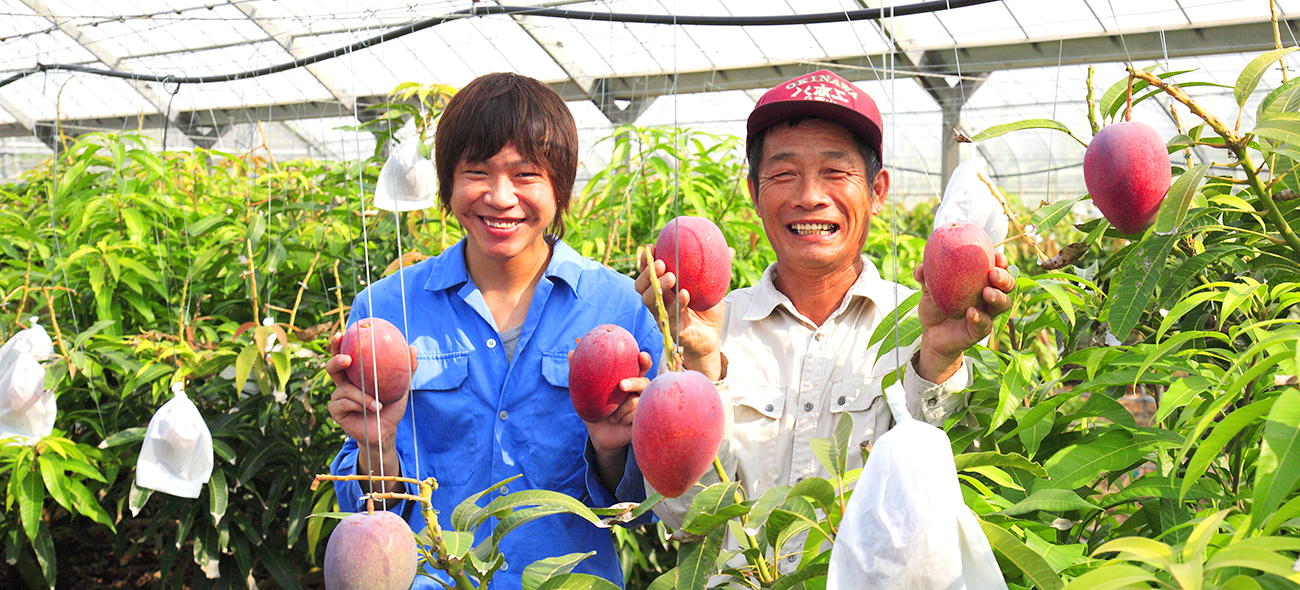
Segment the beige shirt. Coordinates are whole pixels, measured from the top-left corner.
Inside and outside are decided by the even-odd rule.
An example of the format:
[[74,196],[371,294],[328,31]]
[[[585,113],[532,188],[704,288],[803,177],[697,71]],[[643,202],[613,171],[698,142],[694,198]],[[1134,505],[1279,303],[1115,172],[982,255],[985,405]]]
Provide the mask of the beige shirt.
[[[903,364],[907,365],[902,385],[891,385],[890,394],[906,392],[906,407],[917,418],[942,427],[944,419],[967,403],[963,392],[973,381],[968,361],[945,383],[936,385],[919,377],[910,361],[915,347],[909,343],[877,359],[881,343],[868,347],[872,335],[880,324],[895,321],[891,311],[915,291],[881,278],[874,264],[864,256],[862,271],[837,310],[819,327],[798,313],[789,298],[775,288],[775,264],[768,267],[757,285],[731,292],[726,298],[726,313],[721,334],[721,349],[728,362],[727,375],[716,384],[728,410],[727,429],[719,456],[725,468],[742,484],[748,499],[756,499],[770,487],[796,483],[807,477],[830,477],[807,442],[811,438],[830,438],[842,413],[849,412],[855,421],[847,468],[851,470],[863,467],[858,447],[863,442],[872,442],[892,425],[892,415],[882,394],[881,379]],[[684,497],[663,502],[653,510],[674,529],[681,525],[692,491]],[[716,475],[709,471],[702,483],[717,482]],[[782,562],[783,569],[795,565]]]

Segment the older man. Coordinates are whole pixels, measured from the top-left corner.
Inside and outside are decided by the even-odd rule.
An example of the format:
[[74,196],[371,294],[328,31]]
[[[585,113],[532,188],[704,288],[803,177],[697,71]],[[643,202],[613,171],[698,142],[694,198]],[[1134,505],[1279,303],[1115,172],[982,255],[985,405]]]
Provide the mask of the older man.
[[[963,352],[992,332],[993,317],[1009,309],[1014,281],[1005,269],[1007,259],[999,254],[980,306],[969,308],[961,320],[948,319],[927,295],[922,297],[918,313],[924,330],[918,346],[907,346],[877,358],[880,344],[869,346],[870,337],[882,322],[896,322],[892,310],[914,291],[882,278],[873,262],[862,253],[873,215],[880,213],[889,189],[889,173],[881,168],[882,120],[876,104],[865,92],[834,73],[823,70],[779,84],[764,95],[748,118],[749,191],[777,257],[756,285],[731,292],[717,307],[698,313],[688,309],[689,291],[672,292],[677,279],[658,262],[655,266],[668,306],[682,305],[669,319],[679,321],[685,368],[700,371],[715,381],[731,413],[721,455],[725,466],[753,498],[772,487],[828,475],[813,454],[807,439],[830,436],[842,412],[854,416],[853,444],[872,441],[892,425],[892,416],[882,396],[881,380],[906,362],[905,377],[888,392],[906,395],[907,408],[917,418],[941,426],[945,418],[963,406],[972,377]],[[648,268],[644,265],[635,285],[653,314],[655,307]],[[679,524],[686,505],[671,500],[655,511],[670,524]],[[862,466],[853,452],[850,469]],[[920,282],[923,270],[918,266],[913,275]]]

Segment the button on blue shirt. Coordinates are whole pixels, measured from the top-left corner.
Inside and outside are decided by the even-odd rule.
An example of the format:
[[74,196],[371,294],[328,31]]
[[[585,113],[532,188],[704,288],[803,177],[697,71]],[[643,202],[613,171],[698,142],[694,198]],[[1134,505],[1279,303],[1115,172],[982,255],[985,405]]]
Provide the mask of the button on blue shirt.
[[[349,323],[368,317],[384,318],[397,326],[417,349],[418,363],[407,408],[395,437],[400,466],[384,466],[386,475],[436,479],[440,487],[431,496],[441,527],[450,531],[452,510],[464,499],[512,476],[523,476],[509,484],[509,492],[543,488],[568,494],[595,508],[646,498],[642,477],[629,449],[628,467],[613,497],[598,481],[585,426],[573,410],[568,391],[568,355],[578,340],[598,324],[615,324],[627,329],[657,365],[663,349],[662,336],[633,286],[633,280],[580,255],[562,241],[555,243],[548,267],[535,288],[512,361],[507,360],[499,331],[483,298],[466,269],[463,240],[441,254],[378,281],[355,298]],[[533,521],[505,535],[500,547],[509,565],[493,577],[492,588],[519,589],[522,570],[536,560],[573,553],[597,552],[573,570],[600,576],[622,586],[623,576],[610,532],[573,515],[551,515]],[[339,504],[346,510],[364,510],[362,483],[335,482]],[[333,474],[355,474],[358,444],[349,438],[331,466]],[[426,523],[417,503],[404,502],[392,510],[401,511],[415,531],[423,531]],[[475,531],[475,546],[491,535],[494,518]],[[417,575],[414,588],[442,588],[434,580]],[[480,506],[500,495],[500,491],[480,500]],[[447,580],[442,571],[427,570]]]

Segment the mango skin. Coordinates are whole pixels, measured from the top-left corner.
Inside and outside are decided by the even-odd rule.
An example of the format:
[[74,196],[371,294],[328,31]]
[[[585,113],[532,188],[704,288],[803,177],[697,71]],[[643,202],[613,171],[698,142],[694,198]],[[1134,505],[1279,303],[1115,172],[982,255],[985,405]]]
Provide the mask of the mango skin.
[[1125,121],[1108,125],[1093,138],[1086,151],[1083,170],[1085,182],[1093,202],[1115,229],[1125,234],[1142,233],[1154,223],[1160,207],[1171,185],[1171,166],[1165,142],[1152,127],[1137,121]]
[[406,590],[410,588],[416,575],[417,557],[414,537],[408,524],[397,514],[385,511],[371,513],[359,512],[346,517],[330,534],[324,560],[324,581],[326,590]]
[[408,344],[400,330],[389,321],[379,318],[366,318],[356,321],[345,331],[340,347],[340,353],[351,357],[351,365],[345,370],[350,382],[362,389],[364,367],[364,391],[385,404],[393,403],[402,399],[409,389],[413,372]]
[[979,226],[967,222],[946,224],[934,230],[927,240],[923,255],[923,276],[927,292],[938,308],[950,319],[964,319],[968,307],[977,307],[983,302],[982,291],[988,284],[988,274],[995,264],[993,247],[987,233]]
[[634,418],[632,433],[633,452],[646,480],[656,491],[669,498],[675,498],[686,492],[711,468],[723,436],[725,417],[720,394],[708,378],[696,371],[664,373],[655,378],[641,395]]
[[716,224],[705,218],[689,216],[679,216],[668,222],[658,235],[655,245],[655,258],[664,262],[667,270],[677,276],[677,288],[686,290],[690,293],[689,309],[701,312],[716,306],[725,296],[730,286],[732,257],[724,236]]
[[573,406],[578,415],[586,422],[597,422],[610,416],[626,398],[628,393],[619,388],[619,383],[624,379],[637,377],[640,371],[638,358],[639,350],[634,337],[624,328],[610,324],[602,324],[589,331],[578,343],[569,362],[569,389]]

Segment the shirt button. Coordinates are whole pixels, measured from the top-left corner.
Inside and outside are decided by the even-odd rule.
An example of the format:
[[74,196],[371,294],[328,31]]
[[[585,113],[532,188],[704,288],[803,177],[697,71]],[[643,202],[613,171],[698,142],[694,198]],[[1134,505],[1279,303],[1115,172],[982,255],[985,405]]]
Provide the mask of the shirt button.
[[796,478],[796,483],[800,483],[806,478],[802,476],[801,476]]
[[930,407],[935,407],[937,404],[937,398],[931,398],[927,400],[927,405]]
[[507,563],[503,563],[500,570],[505,571],[509,569],[509,564]]
[[500,493],[501,495],[505,495],[509,494],[509,491],[508,486],[502,486],[500,489]]
[[788,562],[793,563],[799,558],[795,555],[791,555],[786,558]]
[[846,402],[846,397],[844,396],[840,396],[837,400],[837,404],[843,406]]
[[504,410],[503,410],[499,412],[499,416],[500,420],[506,420],[508,417],[508,412]]
[[818,332],[815,335],[815,339],[818,341],[822,341],[825,337],[824,333]]
[[490,349],[495,347],[497,343],[495,339],[488,339],[486,343],[487,347]]
[[814,406],[811,402],[809,402],[804,404],[803,408],[807,411],[812,411]]
[[775,409],[773,404],[767,404],[765,407],[765,411],[770,412],[771,412]]

